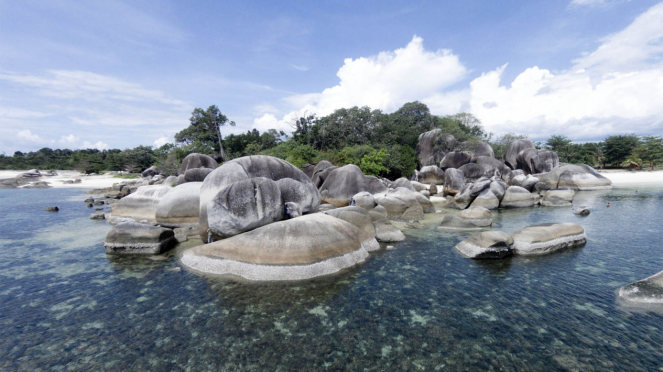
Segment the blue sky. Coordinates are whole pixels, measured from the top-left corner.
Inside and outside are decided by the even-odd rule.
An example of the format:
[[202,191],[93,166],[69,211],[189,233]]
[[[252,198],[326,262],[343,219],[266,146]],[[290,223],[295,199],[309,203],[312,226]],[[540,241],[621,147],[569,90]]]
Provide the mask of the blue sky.
[[223,133],[272,128],[287,129],[289,121],[306,111],[323,115],[342,107],[367,105],[391,112],[410,100],[427,102],[433,113],[442,115],[465,111],[475,114],[489,131],[522,133],[537,141],[554,134],[564,134],[579,141],[595,141],[616,133],[663,134],[663,2],[639,0],[508,1],[424,1],[236,2],[10,1],[0,0],[0,152],[54,148],[125,148],[143,144],[152,145],[172,141],[173,134],[187,126],[191,109],[215,104],[238,125]]

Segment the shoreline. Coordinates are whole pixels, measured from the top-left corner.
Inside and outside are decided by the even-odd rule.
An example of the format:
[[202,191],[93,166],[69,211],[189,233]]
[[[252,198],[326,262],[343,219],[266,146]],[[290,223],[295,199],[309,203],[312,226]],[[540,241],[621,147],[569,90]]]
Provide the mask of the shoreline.
[[601,175],[607,178],[612,182],[613,186],[618,185],[642,185],[663,184],[663,170],[649,171],[639,171],[617,170],[597,170]]
[[[127,179],[115,178],[115,174],[91,175],[86,175],[77,171],[67,170],[56,170],[57,176],[43,176],[33,178],[34,182],[48,182],[52,188],[69,188],[92,189],[98,189],[112,187],[113,184],[122,182]],[[14,178],[18,175],[27,171],[1,170],[0,173],[0,180]],[[81,179],[81,183],[63,183],[63,181],[72,181],[76,179]]]

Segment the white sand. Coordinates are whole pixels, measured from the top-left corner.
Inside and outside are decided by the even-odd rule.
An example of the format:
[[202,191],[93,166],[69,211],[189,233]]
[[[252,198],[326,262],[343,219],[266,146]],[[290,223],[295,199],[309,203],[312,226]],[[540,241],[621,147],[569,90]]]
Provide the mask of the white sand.
[[655,184],[663,184],[663,171],[600,171],[601,174],[612,181],[613,185],[622,185]]
[[[53,188],[86,188],[93,189],[111,187],[113,184],[123,182],[124,180],[120,178],[114,178],[114,174],[94,175],[84,175],[77,171],[63,170],[59,170],[55,172],[59,175],[50,177],[44,176],[34,179],[34,181],[43,181],[48,182]],[[4,171],[0,171],[0,179],[12,178],[27,171]],[[78,178],[81,178],[81,183],[66,184],[61,181],[70,180],[74,180]],[[41,171],[43,175],[47,171]]]

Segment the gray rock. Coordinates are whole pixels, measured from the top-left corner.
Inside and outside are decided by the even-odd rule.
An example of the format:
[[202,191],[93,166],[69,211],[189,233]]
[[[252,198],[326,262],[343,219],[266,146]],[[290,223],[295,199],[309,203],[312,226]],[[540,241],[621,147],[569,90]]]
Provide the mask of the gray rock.
[[437,228],[442,230],[459,231],[477,231],[483,229],[479,226],[470,221],[455,215],[446,215],[441,222],[441,223]]
[[385,243],[399,242],[405,240],[405,235],[398,228],[394,226],[388,221],[385,220],[375,221],[376,237],[377,241]]
[[445,176],[447,168],[453,168],[457,169],[466,164],[471,162],[473,155],[472,153],[464,151],[451,151],[446,154],[440,163],[440,167],[445,171]]
[[87,208],[92,208],[93,206],[93,204],[92,203],[88,203],[87,206]]
[[207,168],[189,168],[184,173],[184,182],[179,184],[194,182],[203,182],[208,175],[213,171],[213,169]]
[[468,207],[474,200],[475,196],[472,195],[471,188],[473,184],[467,184],[460,193],[456,194],[453,199],[452,203],[447,204],[447,207],[451,208],[460,209],[464,209]]
[[[430,195],[435,195],[439,193],[438,188],[435,184],[431,184],[429,190]],[[442,186],[439,188],[443,188],[443,184]]]
[[572,190],[551,190],[543,192],[543,198],[540,203],[543,206],[560,207],[564,207],[571,206],[572,202],[575,192]]
[[545,183],[554,189],[561,188],[570,188],[576,190],[587,190],[606,189],[611,187],[611,181],[600,174],[593,168],[583,164],[579,165],[571,164],[565,164],[553,169],[552,171],[545,173],[537,174],[537,178],[539,178],[540,182]]
[[305,164],[300,167],[303,172],[310,178],[312,179],[315,170],[315,166],[311,164]]
[[[207,207],[210,201],[215,198],[220,191],[226,187],[240,181],[244,181],[255,178],[266,178],[276,182],[285,178],[289,178],[300,183],[309,184],[313,183],[310,178],[295,166],[281,159],[262,155],[255,155],[234,159],[225,163],[213,171],[205,180],[201,188],[200,205],[200,227],[201,239],[207,239],[208,219]],[[303,213],[308,210],[315,211],[319,205],[307,205],[298,200]],[[316,187],[305,187],[315,194],[308,200],[319,201]],[[249,208],[246,210],[255,210],[257,205],[247,206],[236,205],[237,208]],[[242,191],[252,194],[256,193],[254,189],[244,187]],[[240,198],[247,200],[255,200],[255,196],[246,195]],[[282,212],[285,202],[278,201]],[[261,201],[261,205],[265,205],[265,201]],[[275,206],[270,208],[280,208]]]
[[514,251],[513,246],[513,240],[509,234],[499,231],[489,231],[476,234],[456,245],[455,248],[465,257],[476,259],[500,259],[512,255]]
[[524,150],[530,148],[535,149],[533,142],[527,139],[520,139],[522,140],[517,140],[510,144],[505,157],[505,163],[512,169],[518,169],[517,164],[517,158],[519,153]]
[[161,173],[161,172],[158,167],[154,166],[152,166],[144,170],[141,174],[143,177],[148,178]]
[[428,190],[422,190],[418,192],[425,197],[427,200],[430,196],[430,194]]
[[369,188],[369,192],[372,194],[383,193],[387,192],[388,188],[387,187],[381,180],[374,176],[366,175],[365,178]]
[[483,167],[475,163],[469,163],[462,166],[458,169],[463,172],[466,182],[473,182],[484,176],[485,171]]
[[56,206],[51,206],[53,207],[48,207],[42,211],[53,212],[58,212],[59,210],[60,209]]
[[619,289],[619,299],[632,303],[641,304],[659,304],[663,303],[663,271],[662,271],[654,275],[639,281],[624,286]]
[[285,215],[284,203],[277,182],[263,177],[256,177],[235,182],[220,190],[214,198],[208,203],[206,211],[209,227],[216,241],[219,238],[227,238],[284,219]]
[[[367,236],[375,236],[375,228],[369,212],[362,208],[354,206],[349,206],[331,210],[323,213],[335,217],[350,223],[365,232]],[[379,249],[379,246],[370,245],[364,247],[369,251],[373,251]]]
[[430,166],[425,166],[420,169],[417,173],[417,180],[421,183],[427,184],[444,185],[444,171],[436,165],[428,165]]
[[355,201],[355,205],[364,209],[368,211],[371,211],[376,205],[376,203],[373,195],[368,192],[362,192],[352,196]]
[[334,209],[339,208],[334,205],[330,204],[321,204],[319,207],[319,212],[323,212]]
[[492,157],[484,156],[478,156],[476,164],[482,167],[484,171],[483,176],[490,177],[496,176],[504,178],[502,177],[508,176],[511,171],[509,167],[502,162]]
[[285,203],[286,211],[286,217],[288,217],[287,215],[289,211],[289,218],[294,218],[301,217],[302,213],[301,208],[299,204],[294,202],[287,202]]
[[445,178],[443,195],[455,195],[461,191],[465,185],[465,178],[463,172],[457,169],[450,168],[445,171]]
[[499,207],[500,201],[489,188],[484,190],[472,201],[471,206],[477,207],[481,207],[485,208],[489,210],[497,209]]
[[392,197],[380,196],[376,196],[375,200],[378,206],[383,208],[386,211],[389,218],[400,218],[405,211],[409,207],[406,203],[399,199]]
[[495,195],[500,202],[503,198],[506,191],[506,184],[503,182],[495,181],[491,181],[489,188],[491,192]]
[[184,252],[181,260],[184,265],[200,272],[238,276],[250,280],[265,281],[302,280],[335,273],[364,261],[369,255],[365,246],[376,246],[375,239],[350,223],[322,213],[315,213],[293,219],[281,221],[238,235],[212,243],[192,248]]
[[560,223],[556,224],[544,224],[531,226],[521,230],[513,234],[515,254],[524,255],[532,255],[550,253],[564,248],[580,246],[585,244],[587,240],[584,230],[580,225],[573,223]]
[[314,184],[319,188],[323,184],[325,179],[332,170],[338,168],[334,166],[328,161],[323,160],[315,166],[313,170],[313,174],[311,178]]
[[181,167],[178,171],[178,175],[182,175],[186,173],[187,170],[192,169],[199,168],[203,168],[216,169],[219,165],[216,160],[211,157],[207,155],[197,153],[193,153],[188,155],[183,159]]
[[485,190],[489,188],[492,181],[489,179],[484,177],[474,182],[470,188],[470,191],[471,195],[475,197],[482,193]]
[[281,193],[282,199],[284,203],[292,202],[296,203],[300,206],[302,214],[314,213],[318,211],[321,202],[319,193],[313,184],[310,182],[305,183],[297,181],[291,178],[282,178],[276,181],[277,184]]
[[481,227],[487,227],[491,226],[493,221],[492,214],[489,209],[479,206],[473,206],[461,211],[457,216],[461,218],[473,223],[475,225]]
[[582,216],[586,216],[590,214],[590,210],[588,208],[584,207],[579,207],[573,210],[573,212],[574,214]]
[[374,221],[386,220],[386,215],[376,212],[373,210],[372,210],[368,212],[373,222]]
[[537,192],[546,191],[551,189],[551,187],[545,183],[539,182],[538,182],[533,186],[532,190],[533,192]]
[[502,200],[500,206],[504,208],[530,207],[535,205],[538,202],[539,196],[538,194],[533,194],[521,187],[515,186],[508,187]]
[[173,229],[175,239],[180,243],[189,240],[189,238],[199,238],[199,228],[198,224],[184,227],[180,227]]
[[338,207],[350,205],[350,199],[357,193],[369,191],[368,184],[360,168],[353,164],[349,164],[340,168],[334,169],[327,178],[320,188],[320,192],[321,198],[324,202],[336,205]]
[[540,202],[541,205],[547,207],[568,207],[572,206],[572,203],[561,198],[554,196],[550,196],[552,197],[543,198]]
[[391,188],[395,189],[400,187],[403,188],[407,189],[413,192],[417,191],[408,179],[402,177],[398,179],[392,183]]
[[173,228],[187,226],[194,224],[198,224],[199,220],[200,202],[200,193],[202,182],[189,182],[175,187],[161,198],[155,211],[155,220],[160,225]]
[[162,183],[162,185],[166,186],[170,186],[177,185],[178,179],[178,177],[176,176],[168,176]]
[[454,137],[451,135],[443,133],[441,129],[437,128],[430,131],[422,133],[419,136],[418,143],[416,147],[416,154],[422,166],[434,165],[441,161],[447,152],[452,151],[458,144]]
[[148,254],[152,255],[161,253],[173,246],[176,242],[173,230],[151,225],[132,222],[123,222],[114,226],[107,235],[104,245],[107,254]]
[[156,185],[154,186],[141,186],[133,193],[119,200],[116,205],[112,208],[112,215],[118,217],[128,217],[137,220],[147,220],[151,222],[156,222],[156,210],[159,203],[166,194],[174,189],[169,186]]
[[464,151],[468,151],[472,153],[477,157],[482,156],[494,158],[494,152],[491,146],[485,142],[479,141],[466,141],[462,143],[461,142],[460,146]]
[[539,181],[538,178],[531,176],[533,175],[528,175],[522,183],[522,187],[531,192],[536,184],[540,182]]
[[105,214],[102,212],[95,212],[90,215],[90,219],[95,220],[104,220],[105,218]]
[[53,187],[50,184],[50,183],[43,181],[40,181],[36,182],[32,182],[22,187],[25,188],[29,189],[36,188],[49,188]]
[[413,187],[415,191],[419,192],[424,191],[428,191],[428,186],[421,183],[417,181],[410,181],[410,183]]

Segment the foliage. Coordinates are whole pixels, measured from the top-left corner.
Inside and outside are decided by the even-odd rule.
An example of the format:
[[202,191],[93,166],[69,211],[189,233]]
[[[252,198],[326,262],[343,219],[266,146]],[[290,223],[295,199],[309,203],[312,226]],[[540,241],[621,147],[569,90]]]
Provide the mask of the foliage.
[[636,148],[632,154],[641,159],[645,163],[653,170],[656,164],[663,163],[663,139],[659,136],[645,136],[641,137]]
[[388,155],[384,149],[380,149],[379,151],[375,150],[363,156],[359,164],[359,168],[361,169],[364,174],[368,175],[379,176],[383,174],[389,170],[383,164]]
[[206,147],[220,154],[224,161],[228,159],[227,154],[223,146],[223,139],[220,128],[227,125],[234,126],[234,122],[229,120],[226,116],[221,113],[217,106],[213,105],[206,110],[199,108],[195,108],[192,113],[189,126],[175,135],[176,142],[188,145],[198,142],[200,146]]
[[522,135],[518,135],[511,133],[507,133],[503,135],[498,137],[494,141],[490,141],[489,143],[493,149],[495,157],[500,160],[504,160],[507,152],[510,145],[517,140],[528,138]]
[[604,141],[603,148],[605,158],[607,163],[615,166],[619,166],[625,162],[639,142],[639,138],[634,134],[628,135],[616,135],[607,137]]

